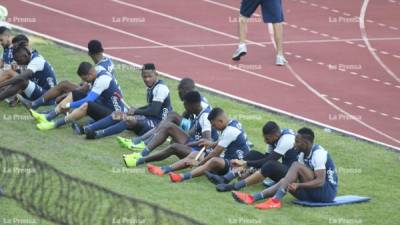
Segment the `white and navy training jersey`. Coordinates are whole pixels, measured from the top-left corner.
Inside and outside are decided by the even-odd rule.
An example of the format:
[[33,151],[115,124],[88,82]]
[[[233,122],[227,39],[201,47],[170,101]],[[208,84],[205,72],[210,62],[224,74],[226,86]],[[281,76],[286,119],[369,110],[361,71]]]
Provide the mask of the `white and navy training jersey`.
[[298,155],[298,151],[293,148],[294,147],[295,139],[295,133],[296,132],[291,129],[285,128],[281,130],[281,134],[279,138],[275,143],[268,145],[268,151],[269,153],[274,152],[282,156],[282,164],[290,166],[293,162],[297,161]]
[[30,79],[30,80],[38,85],[42,88],[46,90],[48,90],[56,85],[57,81],[56,80],[56,75],[54,70],[52,66],[37,52],[33,51],[31,55],[31,59],[29,63],[28,64],[26,69],[31,70],[33,73]]
[[304,153],[300,153],[298,159],[299,162],[305,165],[309,168],[314,171],[319,170],[326,170],[326,174],[325,183],[324,185],[329,185],[336,190],[337,190],[338,182],[338,178],[337,174],[336,167],[329,153],[323,148],[319,145],[313,145],[312,149],[309,156],[307,157],[304,156]]
[[247,155],[250,150],[250,149],[247,143],[247,139],[244,131],[241,124],[236,120],[230,120],[227,127],[223,130],[219,140],[218,145],[225,148],[224,152],[223,157],[228,160],[235,159],[242,159]]
[[149,118],[159,121],[160,121],[166,118],[168,113],[172,111],[172,107],[170,99],[170,93],[169,89],[162,80],[158,80],[153,86],[153,87],[147,89],[147,102],[149,106],[153,102],[161,102],[162,106],[160,111],[157,116],[149,116]]
[[193,128],[191,129],[195,129],[195,131],[194,135],[190,137],[191,142],[192,141],[197,141],[201,139],[204,132],[210,131],[211,133],[211,139],[214,141],[218,140],[218,133],[216,129],[212,127],[210,121],[208,120],[208,116],[212,109],[211,106],[208,106],[202,110],[193,120]]
[[116,78],[115,73],[114,65],[111,59],[107,57],[103,57],[96,65],[97,66],[101,66],[107,71],[115,78]]
[[121,91],[119,87],[111,73],[110,73],[101,66],[96,66],[96,71],[97,75],[96,79],[92,85],[91,91],[99,95],[95,102],[103,105],[109,108],[114,111],[126,111],[125,107],[121,100],[117,94],[121,95]]
[[11,46],[7,47],[5,47],[3,48],[3,52],[2,59],[4,64],[7,65],[11,65],[13,61],[13,47]]

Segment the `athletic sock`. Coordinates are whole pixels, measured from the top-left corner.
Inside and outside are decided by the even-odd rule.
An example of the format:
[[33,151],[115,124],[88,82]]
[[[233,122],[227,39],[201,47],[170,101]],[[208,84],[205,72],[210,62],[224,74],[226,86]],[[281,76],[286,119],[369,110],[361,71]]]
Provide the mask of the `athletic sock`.
[[55,118],[59,115],[59,111],[58,113],[55,107],[54,109],[53,109],[46,115],[46,119],[49,121],[54,119]]
[[238,190],[245,187],[246,185],[245,180],[241,180],[241,181],[235,183],[233,186],[235,190]]
[[88,127],[86,128],[93,130],[98,130],[105,129],[112,126],[113,125],[119,123],[119,121],[116,121],[112,119],[112,116],[108,116],[104,118],[95,122],[89,124],[84,127]]
[[148,145],[148,144],[152,139],[155,135],[153,134],[151,135],[147,138],[144,140],[143,140],[146,145]]
[[233,172],[231,171],[229,172],[223,176],[225,182],[228,183],[233,180],[236,176],[237,175]]
[[40,97],[40,98],[34,101],[32,101],[32,103],[31,107],[34,109],[36,109],[41,106],[45,104],[45,101],[43,97]]
[[252,195],[252,196],[255,202],[256,201],[261,200],[265,198],[262,192],[259,192]]
[[136,163],[136,165],[140,165],[145,163],[145,158],[139,158]]
[[[122,121],[118,123],[106,128],[106,129],[101,130],[97,131],[96,132],[97,137],[101,138],[104,137],[114,135],[122,132],[127,129],[127,125],[125,121]],[[91,125],[87,126],[87,129],[91,129]]]
[[146,156],[150,154],[150,152],[146,146],[145,148],[141,153],[142,156]]
[[135,145],[139,144],[142,140],[142,138],[140,137],[134,137],[136,138],[132,138],[132,143]]
[[60,119],[59,119],[55,121],[55,127],[57,128],[66,124],[67,122],[66,118],[65,117]]
[[279,188],[273,197],[275,199],[281,200],[286,194],[286,190],[282,188]]
[[164,174],[168,173],[172,171],[172,168],[169,166],[164,166],[161,168],[164,173]]
[[192,173],[190,172],[186,172],[181,175],[183,179],[184,180],[188,180],[192,178]]

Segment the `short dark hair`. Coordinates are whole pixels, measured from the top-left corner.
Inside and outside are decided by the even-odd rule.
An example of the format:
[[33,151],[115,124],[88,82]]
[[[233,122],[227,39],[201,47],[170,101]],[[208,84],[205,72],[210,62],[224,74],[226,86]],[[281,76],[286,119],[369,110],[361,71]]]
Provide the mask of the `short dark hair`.
[[190,91],[192,92],[188,92],[183,98],[184,102],[191,104],[200,103],[201,101],[201,96],[199,92],[195,91]]
[[12,44],[15,46],[16,46],[22,43],[22,42],[29,43],[29,40],[27,36],[23,34],[18,34],[20,35],[16,35],[12,40]]
[[223,109],[222,109],[218,107],[217,107],[213,109],[211,109],[213,110],[209,113],[208,118],[209,121],[213,121],[214,120],[219,116],[224,113]]
[[0,29],[0,35],[3,35],[5,33],[11,33],[11,30],[5,26],[1,26]]
[[297,133],[301,135],[302,137],[303,138],[311,142],[312,144],[314,141],[314,133],[310,128],[304,127],[300,129],[299,129]]
[[195,83],[193,79],[189,78],[183,78],[179,83],[178,88],[180,88],[191,89],[191,90],[195,89]]
[[80,76],[87,75],[92,67],[93,67],[91,63],[87,62],[84,62],[80,63],[80,64],[78,68],[77,73]]
[[[30,50],[29,50],[27,45],[23,44],[21,44],[13,48],[13,55],[16,55],[20,53],[20,52],[24,52],[28,54],[29,55],[31,54]],[[22,43],[24,43],[23,41]]]
[[269,121],[263,126],[262,130],[264,135],[267,135],[272,134],[278,132],[280,132],[280,129],[278,125],[273,121]]
[[147,70],[156,70],[156,68],[154,64],[155,63],[147,63],[143,65],[142,70],[142,71]]
[[102,46],[102,43],[98,40],[91,40],[90,42],[89,40],[88,47],[88,51],[89,55],[92,55],[104,52],[104,50]]

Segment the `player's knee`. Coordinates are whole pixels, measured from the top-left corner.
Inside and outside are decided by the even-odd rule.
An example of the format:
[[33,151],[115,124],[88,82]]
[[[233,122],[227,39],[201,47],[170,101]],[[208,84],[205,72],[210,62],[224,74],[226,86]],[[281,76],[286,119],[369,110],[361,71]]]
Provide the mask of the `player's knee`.
[[175,124],[171,122],[165,122],[164,127],[164,128],[169,132],[173,130]]
[[87,103],[82,104],[79,108],[79,110],[87,112],[86,111],[88,110],[89,104]]
[[178,124],[180,121],[180,116],[175,112],[170,112],[168,115],[167,120],[175,124]]
[[63,81],[59,82],[57,86],[55,86],[62,90],[64,90],[66,87],[67,89],[67,87],[69,83],[69,81]]
[[289,171],[298,171],[302,166],[303,165],[299,162],[293,162],[289,169]]
[[214,158],[216,157],[212,158],[206,163],[206,164],[208,168],[214,168],[219,162],[218,158]]
[[19,81],[15,84],[18,89],[26,89],[29,84],[29,80],[21,79],[22,80],[17,80]]

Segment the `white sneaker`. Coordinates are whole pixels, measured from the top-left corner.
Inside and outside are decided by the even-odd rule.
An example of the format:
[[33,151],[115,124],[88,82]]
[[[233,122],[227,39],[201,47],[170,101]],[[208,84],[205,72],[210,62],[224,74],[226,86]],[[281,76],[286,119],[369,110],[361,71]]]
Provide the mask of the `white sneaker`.
[[274,63],[278,66],[282,66],[286,64],[288,62],[283,55],[277,55],[276,58],[276,63]]
[[237,48],[232,57],[232,60],[237,61],[239,61],[241,57],[246,55],[247,53],[247,48],[245,44],[239,44],[238,48]]

